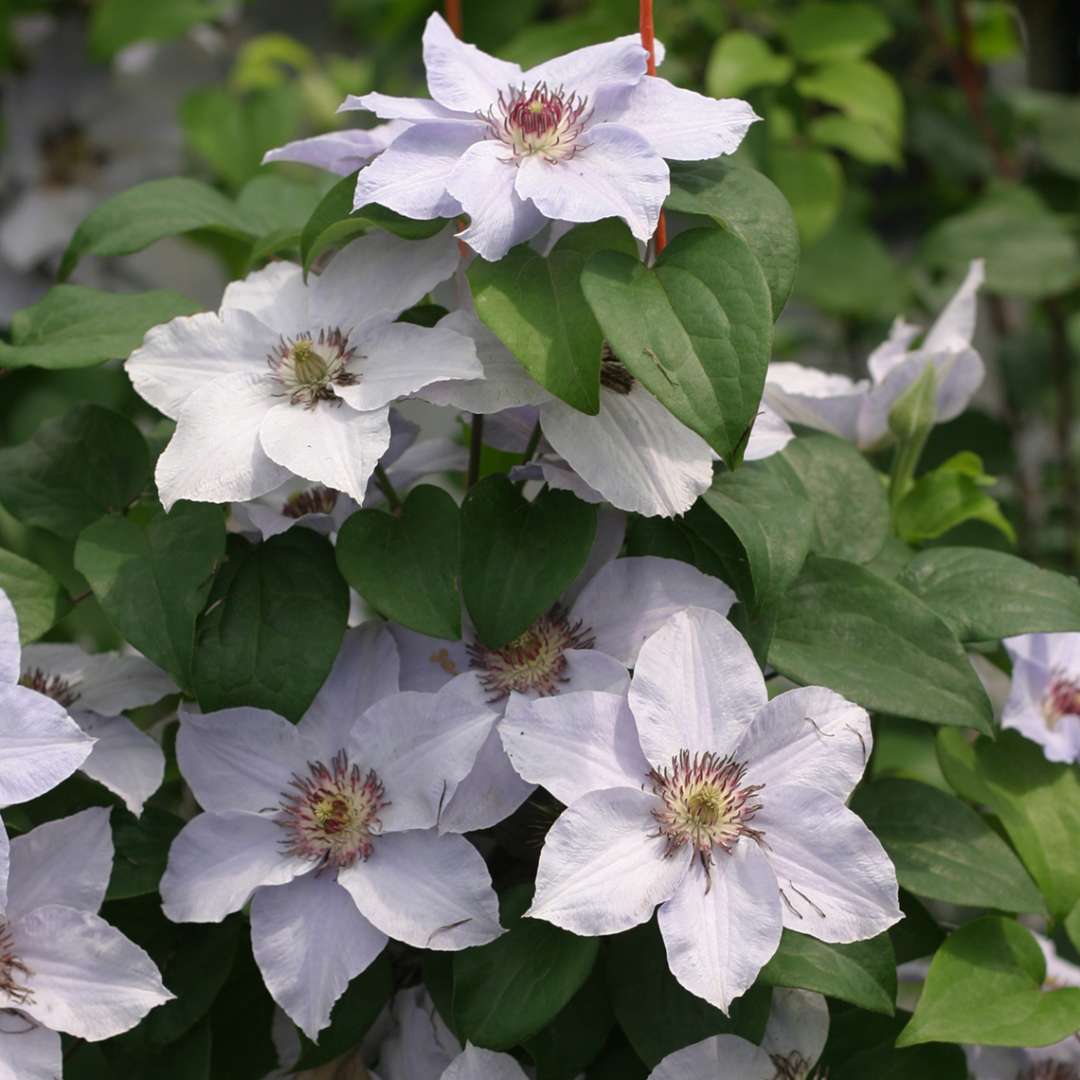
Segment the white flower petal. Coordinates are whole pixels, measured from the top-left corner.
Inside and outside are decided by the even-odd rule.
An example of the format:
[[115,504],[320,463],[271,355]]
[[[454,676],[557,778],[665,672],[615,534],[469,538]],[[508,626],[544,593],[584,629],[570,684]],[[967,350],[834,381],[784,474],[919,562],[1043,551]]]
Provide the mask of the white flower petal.
[[130,812],[137,816],[141,815],[145,801],[161,786],[165,769],[164,753],[158,743],[124,716],[106,716],[86,711],[77,711],[73,717],[85,733],[97,740],[89,756],[80,768],[82,772],[121,798]]
[[350,896],[330,874],[311,872],[284,885],[257,889],[252,900],[250,915],[253,953],[270,995],[311,1040],[316,1040],[320,1031],[329,1025],[332,1008],[352,979],[368,968],[387,944],[387,937],[373,927],[359,912]]
[[11,841],[9,890],[6,917],[11,921],[37,908],[55,905],[96,913],[103,902],[113,866],[114,853],[108,808],[94,807],[65,818],[44,823]]
[[810,1067],[816,1063],[825,1047],[829,1028],[829,1011],[825,996],[815,992],[800,989],[777,987],[773,991],[770,1013],[761,1046],[769,1053],[789,1058],[795,1054]]
[[48,906],[34,910],[16,920],[10,927],[21,957],[31,971],[30,984],[34,997],[19,1008],[44,1026],[90,1041],[107,1039],[133,1028],[150,1010],[174,997],[163,985],[158,970],[146,952],[95,914],[58,906]]
[[0,912],[6,908],[7,903],[10,862],[10,846],[8,836],[2,820],[0,820]]
[[734,754],[736,759],[748,765],[747,783],[768,785],[801,784],[833,795],[842,801],[847,799],[862,776],[868,762],[873,740],[868,713],[862,708],[823,687],[802,687],[782,693],[767,703],[747,730]]
[[692,608],[675,614],[645,642],[639,653],[628,698],[644,752],[653,766],[665,768],[680,751],[709,752],[722,757],[734,751],[745,731],[768,699],[763,676],[746,641],[724,617],[707,609]]
[[[417,303],[436,285],[452,276],[460,258],[452,227],[448,226],[434,237],[421,240],[406,240],[384,231],[374,231],[355,240],[339,251],[311,286],[311,329],[338,328],[343,330],[393,321],[403,311]],[[354,343],[362,354],[367,352],[367,340],[363,336]]]
[[959,288],[928,332],[920,350],[931,354],[941,351],[959,352],[968,348],[974,336],[977,314],[977,293],[985,279],[985,265],[983,259],[975,259],[970,263],[968,271]]
[[125,369],[135,389],[143,399],[170,418],[178,419],[184,404],[193,394],[225,375],[265,375],[266,357],[277,343],[277,333],[249,312],[231,308],[219,314],[208,313],[179,317],[149,330],[141,347],[134,351],[125,363]]
[[55,1080],[62,1076],[63,1067],[61,1038],[59,1034],[46,1027],[34,1025],[12,1016],[13,1023],[0,1024],[0,1080]]
[[267,413],[259,429],[259,440],[264,454],[279,467],[349,495],[358,502],[362,502],[369,481],[391,438],[386,407],[368,412],[360,412],[338,402],[318,402],[313,410],[290,404],[278,404]]
[[[382,119],[398,123],[380,125],[371,131],[355,132],[370,137],[386,127],[393,127],[397,129],[394,137],[415,122],[439,120],[473,122],[476,118],[474,114],[456,111],[446,108],[430,98],[408,98],[389,95],[379,92],[372,92],[362,95],[348,94],[336,112],[359,111],[370,112]],[[380,149],[386,149],[384,144]]]
[[583,47],[544,62],[526,71],[519,81],[529,89],[538,83],[546,82],[550,88],[564,87],[567,93],[573,92],[580,98],[592,97],[601,86],[617,84],[639,84],[647,70],[647,53],[637,35],[627,35],[611,41]]
[[763,402],[760,406],[744,451],[744,461],[762,460],[782,450],[795,436],[789,424]]
[[[446,437],[425,439],[408,448],[392,466],[387,466],[385,456],[383,461],[388,477],[399,494],[406,492],[420,480],[431,475],[447,472],[465,472],[468,459],[468,450],[458,442]],[[373,500],[370,486],[364,506],[377,505],[383,498],[377,487],[378,498]]]
[[261,162],[266,163],[283,161],[307,164],[327,170],[341,176],[347,176],[385,150],[409,125],[402,120],[378,125],[371,130],[351,129],[331,132],[290,142],[265,153]]
[[0,588],[0,684],[11,684],[17,682],[21,673],[19,628],[17,616],[13,605],[5,592]]
[[573,608],[572,617],[582,619],[592,632],[597,649],[616,658],[628,667],[633,667],[642,644],[673,614],[688,607],[709,608],[725,616],[735,601],[735,594],[726,584],[681,561],[653,556],[641,556],[615,559],[602,568],[582,593]]
[[165,915],[175,922],[219,922],[245,905],[255,889],[261,886],[285,884],[312,868],[311,862],[288,855],[282,846],[287,834],[271,817],[238,811],[197,815],[184,827],[171,846],[166,870],[159,884]]
[[447,379],[474,379],[483,373],[471,338],[444,328],[429,328],[406,323],[392,323],[378,327],[358,343],[362,354],[354,363],[360,376],[355,384],[338,388],[338,395],[352,408],[361,411],[378,410],[398,399],[409,396],[429,385]]
[[265,357],[262,370],[226,374],[203,386],[188,396],[179,412],[176,431],[157,463],[155,476],[161,500],[167,511],[179,499],[216,503],[249,500],[268,493],[288,478],[289,471],[268,457],[260,445],[259,431],[269,412],[275,408],[274,385],[265,367]]
[[308,747],[298,728],[271,711],[246,707],[237,707],[203,715],[181,708],[180,728],[177,739],[177,758],[181,772],[202,808],[211,812],[242,810],[254,813],[276,807],[295,775],[311,755]]
[[390,1032],[379,1045],[378,1064],[382,1080],[416,1080],[439,1077],[461,1049],[460,1044],[441,1018],[424,985],[398,990],[388,1008]]
[[470,663],[464,641],[449,641],[427,636],[393,623],[388,627],[398,647],[400,662],[400,674],[401,690],[436,692],[453,678],[470,670]]
[[226,286],[221,303],[222,319],[227,310],[247,312],[276,335],[292,336],[311,330],[309,306],[310,291],[304,282],[303,271],[299,265],[279,259]]
[[888,337],[872,351],[866,363],[873,383],[881,382],[893,368],[904,362],[910,350],[912,341],[921,333],[922,328],[918,325],[909,323],[901,316],[897,316],[891,324]]
[[446,192],[446,181],[457,161],[471,144],[486,136],[486,123],[441,122],[419,122],[398,137],[390,147],[359,173],[354,199],[354,210],[375,202],[411,218],[422,220],[455,216],[461,212],[460,204]]
[[677,160],[704,160],[735,153],[752,124],[759,119],[747,102],[734,98],[716,99],[674,86],[664,78],[644,76],[620,102],[621,107],[603,118],[631,128],[643,136],[662,158]]
[[887,929],[903,917],[898,905],[898,887],[894,868],[877,838],[854,813],[835,797],[805,786],[773,785],[760,795],[762,807],[753,820],[754,827],[764,832],[767,857],[785,899],[782,909],[784,926],[826,942],[843,943],[867,939]]
[[461,836],[420,830],[377,837],[372,857],[339,872],[339,883],[349,891],[361,912],[379,929],[396,940],[418,947],[441,951],[456,950],[489,942],[504,932],[499,923],[498,901],[484,861],[473,846]]
[[715,455],[703,439],[680,422],[638,383],[626,394],[601,390],[600,411],[596,417],[587,416],[554,398],[540,408],[544,436],[580,477],[620,510],[670,517],[686,512],[713,481],[712,465]]
[[511,1055],[482,1049],[467,1043],[465,1050],[455,1059],[441,1076],[441,1080],[527,1080],[526,1073]]
[[1002,727],[1020,731],[1024,736],[1041,745],[1045,755],[1050,761],[1069,762],[1080,760],[1080,718],[1065,715],[1051,728],[1044,714],[1044,702],[1054,675],[1080,678],[1080,633],[1039,633],[1006,638],[1004,644],[1013,661],[1013,668],[1009,696],[1003,708]]
[[867,380],[853,381],[845,375],[828,373],[791,362],[774,362],[769,365],[764,393],[765,402],[785,421],[811,427],[853,441],[857,440],[859,419],[865,407],[870,387]]
[[778,1068],[763,1049],[738,1036],[726,1034],[712,1037],[679,1050],[665,1057],[650,1074],[648,1080],[775,1080]]
[[527,915],[548,921],[582,937],[618,933],[649,920],[655,907],[673,896],[688,871],[690,851],[687,847],[665,857],[665,840],[658,836],[652,811],[658,800],[639,790],[619,788],[591,792],[564,811],[547,834],[538,864],[535,898]]
[[368,708],[384,698],[399,691],[399,664],[397,646],[386,625],[378,621],[368,621],[346,633],[330,674],[298,726],[299,731],[312,744],[321,760],[328,760],[339,750],[347,746],[352,727]]
[[429,91],[434,99],[446,108],[465,113],[485,111],[496,101],[499,92],[522,83],[522,73],[519,65],[491,57],[473,45],[461,42],[439,14],[433,13],[428,19],[423,36],[423,54]]
[[538,155],[523,159],[517,170],[515,189],[521,198],[531,200],[545,217],[562,221],[589,222],[608,217],[620,217],[638,240],[646,243],[655,231],[661,207],[670,190],[669,170],[665,161],[653,149],[645,138],[632,129],[619,124],[602,124],[589,129],[581,137],[580,149],[574,155],[553,165]]
[[571,805],[591,792],[614,788],[639,789],[646,785],[650,766],[641,751],[633,718],[622,695],[584,690],[530,701],[522,699],[497,728],[514,769],[527,781],[542,785],[564,804]]
[[582,691],[600,691],[624,695],[628,689],[630,680],[626,668],[620,661],[596,649],[570,649],[565,652],[566,668],[559,689],[560,694]]
[[62,707],[47,697],[20,686],[0,686],[0,807],[30,800],[52,789],[78,769],[91,752],[93,741],[83,733]]
[[499,139],[482,139],[472,144],[457,162],[446,183],[448,193],[456,199],[470,219],[469,227],[457,235],[484,259],[494,262],[504,257],[511,248],[532,238],[545,226],[547,220],[536,206],[514,190],[518,168],[508,147]]
[[730,855],[717,850],[708,877],[700,862],[695,861],[672,898],[660,907],[658,921],[666,948],[670,970],[682,986],[727,1014],[733,1001],[752,985],[761,969],[778,948],[782,929],[780,900],[773,871],[758,846],[748,837],[738,841]]

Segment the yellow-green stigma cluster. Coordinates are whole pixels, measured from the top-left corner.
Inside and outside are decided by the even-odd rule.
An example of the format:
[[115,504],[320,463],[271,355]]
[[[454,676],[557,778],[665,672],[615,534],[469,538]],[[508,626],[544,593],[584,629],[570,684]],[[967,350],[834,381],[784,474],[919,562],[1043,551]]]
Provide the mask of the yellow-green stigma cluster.
[[300,335],[294,339],[282,338],[277,348],[267,358],[273,377],[289,400],[290,404],[313,408],[321,401],[341,404],[335,388],[355,384],[359,377],[347,367],[357,351],[349,345],[348,336],[339,329],[323,330],[316,336]]

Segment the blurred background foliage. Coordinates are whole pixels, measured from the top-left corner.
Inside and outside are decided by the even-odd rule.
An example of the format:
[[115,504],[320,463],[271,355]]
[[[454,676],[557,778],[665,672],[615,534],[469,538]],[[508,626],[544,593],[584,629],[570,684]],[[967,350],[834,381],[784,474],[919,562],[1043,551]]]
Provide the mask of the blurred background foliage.
[[[970,519],[941,540],[1007,548],[1048,565],[1075,571],[1080,553],[1080,490],[1077,435],[1080,389],[1080,4],[1066,0],[657,0],[657,30],[667,45],[666,77],[717,96],[747,97],[762,117],[740,152],[780,186],[794,208],[804,250],[796,292],[778,325],[775,356],[862,376],[867,355],[899,312],[923,323],[941,305],[971,257],[987,258],[987,285],[978,341],[991,373],[973,411],[936,429],[922,466],[929,470],[967,449],[963,467],[1001,502],[1008,521]],[[299,229],[335,178],[301,166],[259,164],[264,151],[295,138],[358,122],[335,109],[347,92],[421,93],[420,33],[432,0],[88,0],[56,3],[10,0],[0,15],[3,118],[0,176],[0,334],[17,344],[32,341],[45,316],[22,311],[45,295],[75,226],[103,199],[145,179],[186,174],[218,187],[245,222],[243,234],[203,229],[167,238],[128,258],[85,257],[70,280],[118,292],[168,288],[192,299],[192,309],[216,306],[225,281],[276,255],[295,254]],[[636,29],[637,0],[464,0],[465,38],[524,65]],[[75,401],[95,401],[144,417],[116,363],[76,371],[0,370],[0,446],[20,442]],[[0,511],[0,545],[49,568],[76,597],[84,590],[61,540],[23,529]],[[79,629],[109,640],[90,603],[78,608]]]

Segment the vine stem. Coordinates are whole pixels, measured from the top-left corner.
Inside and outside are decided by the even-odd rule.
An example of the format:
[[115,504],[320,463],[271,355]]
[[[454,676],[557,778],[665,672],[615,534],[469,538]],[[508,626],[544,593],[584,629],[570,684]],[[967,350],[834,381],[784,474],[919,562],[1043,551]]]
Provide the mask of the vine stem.
[[[647,64],[647,74],[654,77],[656,73],[655,46],[655,32],[653,0],[640,0],[639,15],[639,28],[642,45],[648,53]],[[655,255],[659,255],[664,249],[667,243],[666,230],[666,218],[661,209],[653,239]]]
[[396,513],[402,509],[402,501],[382,465],[377,465],[374,471],[375,483],[387,500],[387,504],[392,513]]

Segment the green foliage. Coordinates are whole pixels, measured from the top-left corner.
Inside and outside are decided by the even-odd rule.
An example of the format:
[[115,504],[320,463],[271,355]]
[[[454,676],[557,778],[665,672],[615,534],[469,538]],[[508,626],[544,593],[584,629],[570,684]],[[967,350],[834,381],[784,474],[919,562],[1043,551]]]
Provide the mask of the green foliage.
[[891,29],[888,21],[877,7],[861,3],[809,2],[798,6],[784,22],[783,32],[788,45],[794,55],[804,62],[818,63],[857,59],[872,51],[890,36]]
[[794,62],[788,57],[777,53],[760,37],[744,31],[733,31],[717,41],[710,55],[705,75],[706,90],[710,96],[719,98],[741,96],[747,91],[763,85],[779,85],[785,83],[794,72]]
[[92,53],[99,59],[107,59],[131,44],[146,40],[159,41],[177,37],[198,24],[224,16],[229,8],[228,0],[156,0],[152,5],[135,0],[102,0],[94,8],[89,33],[89,42]]
[[7,595],[15,609],[19,625],[20,640],[24,644],[37,640],[50,630],[70,608],[71,604],[64,589],[54,577],[41,567],[9,551],[0,549],[0,587]]

